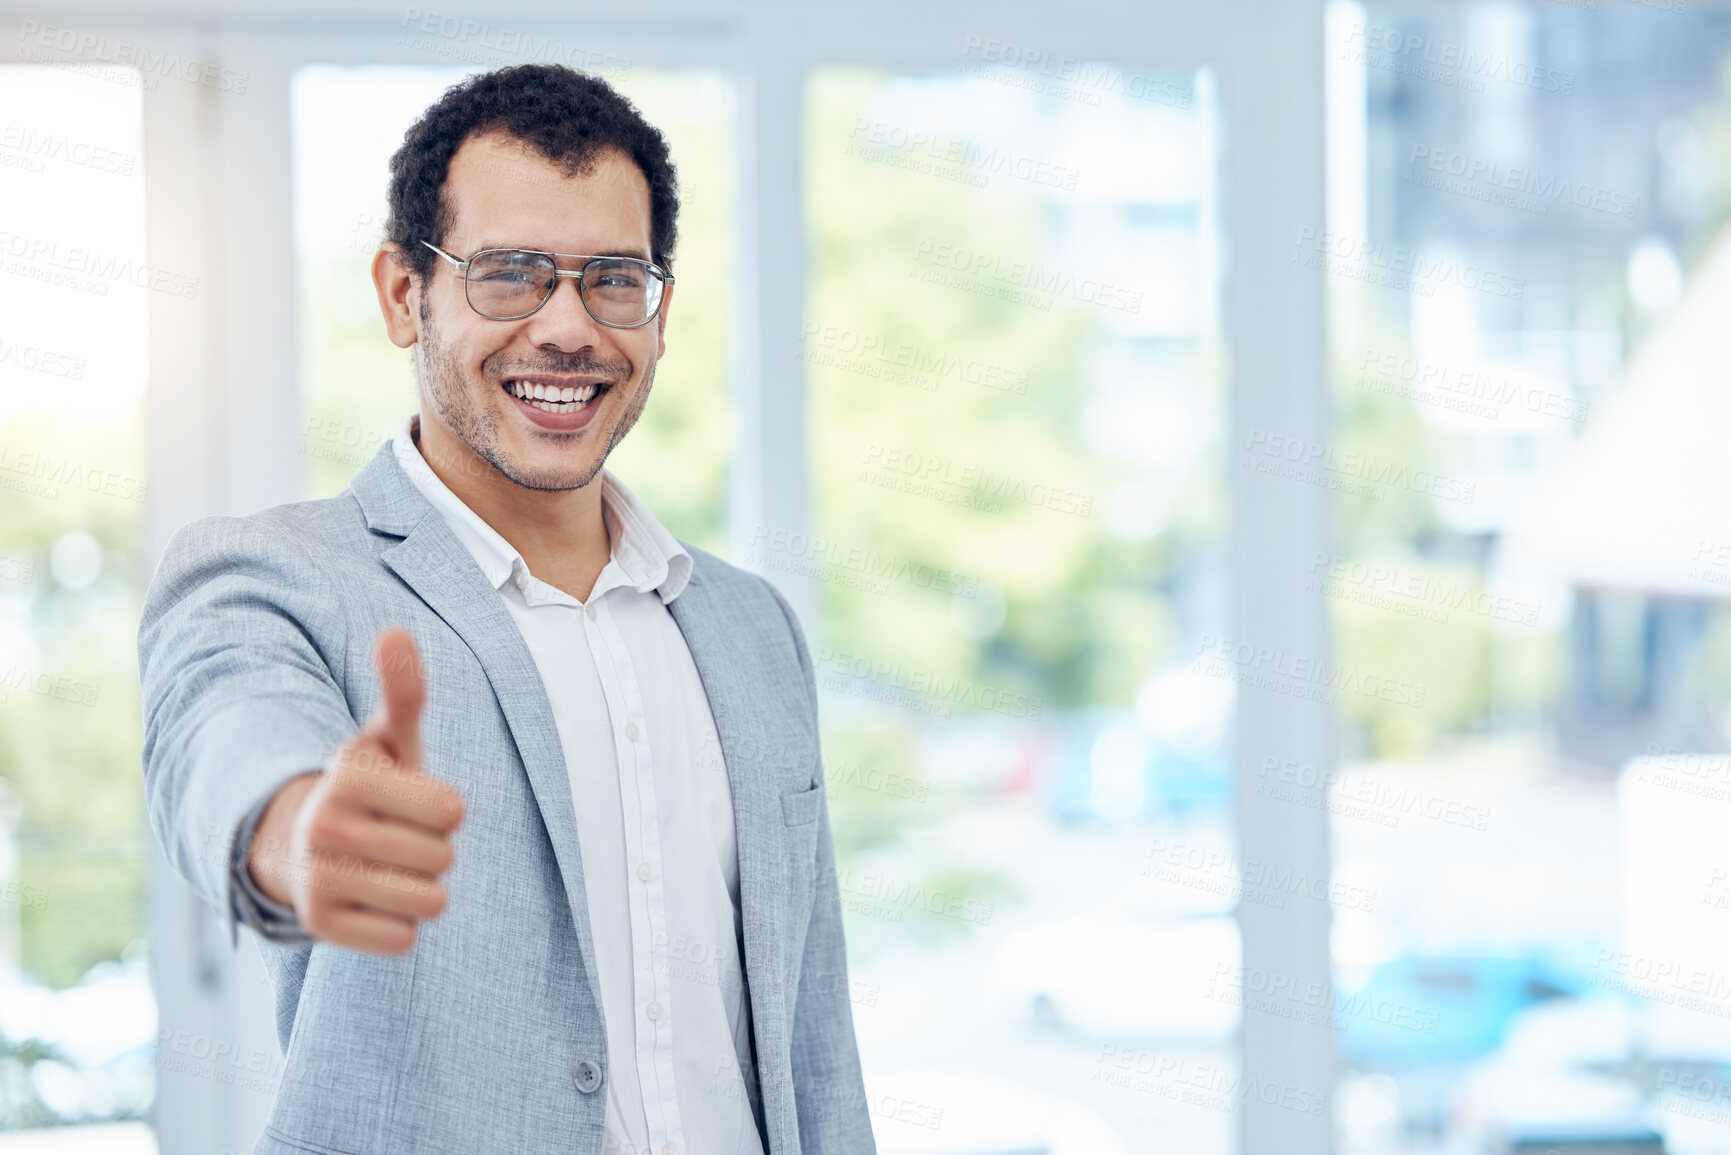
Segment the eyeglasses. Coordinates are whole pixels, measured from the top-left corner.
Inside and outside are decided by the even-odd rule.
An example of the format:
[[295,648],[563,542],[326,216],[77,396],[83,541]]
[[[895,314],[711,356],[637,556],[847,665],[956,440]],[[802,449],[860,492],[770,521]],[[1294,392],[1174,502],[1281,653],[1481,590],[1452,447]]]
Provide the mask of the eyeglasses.
[[[583,305],[593,319],[610,327],[637,328],[651,321],[660,309],[666,286],[674,283],[673,275],[654,263],[635,258],[554,253],[516,248],[484,249],[463,261],[423,239],[424,244],[453,265],[464,278],[466,300],[477,313],[492,320],[519,320],[539,310],[550,298],[561,277],[575,278]],[[558,269],[555,257],[571,257],[586,262],[578,269]]]

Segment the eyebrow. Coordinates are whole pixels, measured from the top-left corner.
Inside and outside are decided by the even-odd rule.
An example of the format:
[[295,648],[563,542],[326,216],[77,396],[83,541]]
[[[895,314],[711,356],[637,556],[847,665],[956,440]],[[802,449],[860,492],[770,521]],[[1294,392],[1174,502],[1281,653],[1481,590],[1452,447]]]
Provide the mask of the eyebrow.
[[[591,256],[614,257],[628,257],[652,263],[652,258],[640,248],[626,248],[587,254]],[[483,241],[477,244],[473,252],[479,252],[487,249],[510,248],[521,248],[536,251],[556,251],[537,249],[533,246],[505,242]],[[584,254],[557,254],[561,255],[586,255]]]

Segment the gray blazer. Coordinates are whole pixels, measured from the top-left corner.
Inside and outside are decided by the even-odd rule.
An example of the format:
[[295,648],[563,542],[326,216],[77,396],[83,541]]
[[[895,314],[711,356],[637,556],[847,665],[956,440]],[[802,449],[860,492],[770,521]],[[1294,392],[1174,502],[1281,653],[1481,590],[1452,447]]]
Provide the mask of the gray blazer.
[[[559,738],[538,670],[507,608],[447,525],[402,472],[387,442],[340,496],[189,523],[170,539],[148,591],[138,635],[144,724],[143,765],[151,826],[179,876],[234,922],[230,867],[241,820],[290,776],[320,766],[379,704],[371,647],[384,625],[406,626],[419,646],[429,683],[421,727],[428,770],[457,787],[466,802],[443,915],[422,925],[413,949],[395,957],[318,944],[259,942],[275,987],[277,1031],[287,1058],[258,1154],[598,1153],[603,1139],[607,1053],[574,812]],[[688,586],[667,606],[686,641],[710,703],[732,792],[737,834],[746,990],[761,1092],[760,1128],[767,1155],[876,1155],[851,1012],[839,894],[819,746],[816,686],[807,644],[790,606],[770,583],[684,541],[695,562]]]

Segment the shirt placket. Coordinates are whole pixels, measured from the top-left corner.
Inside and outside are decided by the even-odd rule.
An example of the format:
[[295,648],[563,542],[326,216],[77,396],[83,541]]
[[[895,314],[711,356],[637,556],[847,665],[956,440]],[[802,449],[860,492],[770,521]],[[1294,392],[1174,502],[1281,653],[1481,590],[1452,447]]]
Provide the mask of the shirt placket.
[[652,746],[640,687],[630,655],[605,599],[592,595],[584,611],[585,633],[602,677],[616,749],[628,866],[628,904],[632,935],[636,1057],[650,1143],[649,1155],[682,1155],[684,1146],[674,1082],[673,1029],[671,1021],[671,955],[667,975],[656,971],[654,944],[671,942],[667,924]]

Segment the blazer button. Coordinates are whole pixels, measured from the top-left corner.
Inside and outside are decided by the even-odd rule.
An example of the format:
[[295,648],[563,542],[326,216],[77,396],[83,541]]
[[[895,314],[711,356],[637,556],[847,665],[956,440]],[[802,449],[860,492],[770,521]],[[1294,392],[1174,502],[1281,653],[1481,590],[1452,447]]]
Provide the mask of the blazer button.
[[579,1090],[584,1093],[591,1093],[598,1089],[602,1081],[602,1074],[600,1066],[591,1060],[583,1060],[576,1066],[576,1080]]

